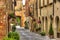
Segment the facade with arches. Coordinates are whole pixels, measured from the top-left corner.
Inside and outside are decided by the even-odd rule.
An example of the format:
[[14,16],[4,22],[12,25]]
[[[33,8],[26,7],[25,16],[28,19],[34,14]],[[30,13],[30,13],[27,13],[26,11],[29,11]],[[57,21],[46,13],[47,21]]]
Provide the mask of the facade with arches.
[[[53,0],[51,2],[49,1],[49,2],[48,1],[45,1],[43,0],[42,2],[45,2],[46,3],[47,2],[47,5],[42,4],[43,6],[41,6],[41,8],[40,8],[40,13],[42,14],[40,16],[41,17],[41,21],[42,23],[41,23],[43,27],[42,27],[43,31],[45,31],[47,35],[49,35],[50,24],[52,23],[52,27],[54,32],[54,38],[60,38],[60,5],[59,4],[60,4],[60,1],[56,0],[56,1],[53,1]],[[49,2],[50,2],[50,3]]]
[[[52,27],[54,32],[54,38],[60,38],[60,7],[59,3],[60,5],[60,0],[36,0],[38,1],[34,0],[33,0],[34,2],[34,4],[31,0],[30,2],[30,6],[32,6],[33,12],[32,10],[33,15],[37,22],[39,20],[41,21],[41,31],[45,31],[47,36],[48,35],[49,35],[50,24],[52,23]],[[40,18],[41,19],[39,19],[39,18]]]

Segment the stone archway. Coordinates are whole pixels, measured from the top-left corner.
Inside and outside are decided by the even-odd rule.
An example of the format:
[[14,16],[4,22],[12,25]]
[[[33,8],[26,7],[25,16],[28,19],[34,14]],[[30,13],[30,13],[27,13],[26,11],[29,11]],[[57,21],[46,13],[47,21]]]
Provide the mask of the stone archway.
[[16,16],[17,24],[21,26],[22,25],[21,22],[21,16]]
[[60,38],[60,32],[59,21],[59,17],[57,15],[55,19],[57,30],[57,37]]

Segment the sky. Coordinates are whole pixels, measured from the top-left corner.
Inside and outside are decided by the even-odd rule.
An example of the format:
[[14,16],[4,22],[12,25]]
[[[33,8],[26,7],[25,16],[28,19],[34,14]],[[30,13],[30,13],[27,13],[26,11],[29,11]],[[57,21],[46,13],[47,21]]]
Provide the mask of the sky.
[[23,5],[25,5],[25,0],[22,0]]

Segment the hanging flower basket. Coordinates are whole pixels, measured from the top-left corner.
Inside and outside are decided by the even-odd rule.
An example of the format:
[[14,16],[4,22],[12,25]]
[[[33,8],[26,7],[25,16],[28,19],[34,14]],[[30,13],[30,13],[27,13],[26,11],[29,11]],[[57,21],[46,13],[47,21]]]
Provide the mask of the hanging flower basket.
[[40,19],[38,22],[39,23],[41,23]]

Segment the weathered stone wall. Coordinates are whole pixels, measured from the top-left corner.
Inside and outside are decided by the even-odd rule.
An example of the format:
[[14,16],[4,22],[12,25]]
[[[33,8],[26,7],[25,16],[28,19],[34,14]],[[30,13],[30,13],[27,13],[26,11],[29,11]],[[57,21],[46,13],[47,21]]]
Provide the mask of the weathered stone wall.
[[[51,16],[53,20],[53,22],[52,20],[54,34],[54,37],[57,38],[57,25],[56,21],[57,21],[56,17],[58,17],[59,18],[58,27],[59,28],[60,28],[60,2],[57,0],[56,1],[56,3],[54,3],[54,9],[53,6],[53,0],[38,0],[38,7],[37,5],[38,9],[37,7],[38,11],[37,15],[38,13],[38,19],[40,17],[41,22],[42,26],[42,31],[46,31],[47,35],[48,35],[49,30],[51,21]],[[37,20],[36,12],[36,0],[35,1],[34,3],[31,2],[33,1],[30,1],[30,4],[35,4],[34,5],[34,16]],[[46,17],[47,19],[47,24],[46,21]],[[54,12],[54,16],[53,14]],[[41,14],[41,15],[40,16],[40,14]],[[47,26],[47,27],[46,28],[46,26]],[[47,32],[47,30],[48,30],[48,31]]]
[[5,37],[3,36],[6,36],[8,31],[7,28],[8,28],[7,25],[7,15],[5,9],[6,8],[0,8],[0,40],[3,40],[1,39]]

